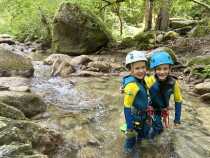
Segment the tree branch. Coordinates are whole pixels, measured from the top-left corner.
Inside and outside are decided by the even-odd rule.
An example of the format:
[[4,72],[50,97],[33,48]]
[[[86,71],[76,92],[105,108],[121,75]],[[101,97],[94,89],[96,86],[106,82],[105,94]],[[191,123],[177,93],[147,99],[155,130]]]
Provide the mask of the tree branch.
[[191,0],[191,1],[200,5],[201,5],[209,10],[210,10],[210,5],[207,4],[199,1],[197,0]]

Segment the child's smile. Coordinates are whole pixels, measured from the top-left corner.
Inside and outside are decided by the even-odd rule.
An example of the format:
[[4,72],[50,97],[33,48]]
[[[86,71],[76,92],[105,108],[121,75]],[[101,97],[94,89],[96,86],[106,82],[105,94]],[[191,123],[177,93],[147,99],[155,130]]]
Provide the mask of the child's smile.
[[161,64],[163,65],[158,65],[160,66],[156,67],[155,72],[157,76],[159,79],[160,80],[165,80],[169,74],[170,70],[170,65],[166,64]]
[[139,79],[143,79],[146,73],[146,63],[144,61],[141,61],[133,63],[131,67],[131,71],[132,75]]

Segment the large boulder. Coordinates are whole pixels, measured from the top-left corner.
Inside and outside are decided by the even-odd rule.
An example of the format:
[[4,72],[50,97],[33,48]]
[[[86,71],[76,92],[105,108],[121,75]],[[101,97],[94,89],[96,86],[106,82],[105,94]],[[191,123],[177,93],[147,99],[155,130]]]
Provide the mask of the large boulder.
[[0,91],[0,101],[4,103],[14,107],[18,109],[24,113],[26,117],[32,117],[40,113],[45,111],[47,107],[45,103],[42,101],[40,97],[34,94],[30,93],[23,92],[5,91]]
[[76,5],[69,3],[62,3],[59,9],[54,18],[53,25],[52,45],[53,47],[56,52],[65,53],[73,55],[89,54],[98,50],[104,46],[106,46],[109,41],[110,41],[111,37],[104,25],[94,14],[87,10],[83,9]]
[[34,71],[33,66],[31,62],[32,61],[28,59],[23,57],[23,56],[13,53],[12,52],[1,47],[0,48],[0,77],[5,76],[17,76],[30,77],[32,76]]

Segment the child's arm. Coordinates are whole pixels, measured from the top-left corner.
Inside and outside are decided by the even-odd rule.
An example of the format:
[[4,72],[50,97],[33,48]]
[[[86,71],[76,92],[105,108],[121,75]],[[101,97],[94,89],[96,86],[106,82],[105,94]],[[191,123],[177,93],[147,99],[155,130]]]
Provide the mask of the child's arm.
[[180,119],[181,121],[181,117],[182,101],[183,99],[182,98],[180,86],[178,81],[176,80],[174,87],[174,93],[175,109],[175,115],[174,122],[175,124],[179,124],[181,123]]
[[131,112],[131,108],[132,108],[135,97],[139,89],[139,88],[136,83],[129,83],[124,89],[124,113],[127,126],[128,131],[129,130],[132,130],[133,128],[133,119],[134,119],[132,114]]

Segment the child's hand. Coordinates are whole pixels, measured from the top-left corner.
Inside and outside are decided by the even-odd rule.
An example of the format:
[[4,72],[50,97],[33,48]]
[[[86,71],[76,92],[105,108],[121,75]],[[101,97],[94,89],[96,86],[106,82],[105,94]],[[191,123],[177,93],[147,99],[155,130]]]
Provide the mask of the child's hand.
[[124,89],[122,85],[120,88],[120,93],[124,94],[122,93],[124,93]]
[[132,138],[137,136],[137,132],[134,130],[128,129],[125,133],[127,138]]

